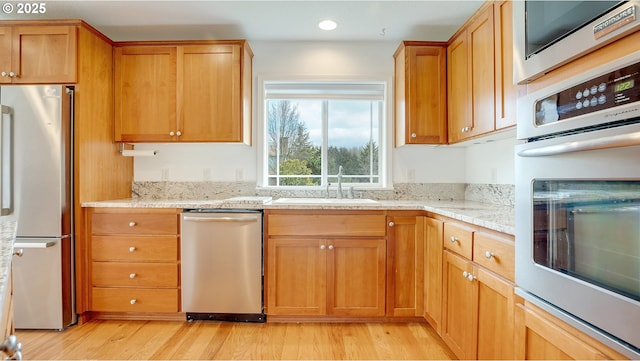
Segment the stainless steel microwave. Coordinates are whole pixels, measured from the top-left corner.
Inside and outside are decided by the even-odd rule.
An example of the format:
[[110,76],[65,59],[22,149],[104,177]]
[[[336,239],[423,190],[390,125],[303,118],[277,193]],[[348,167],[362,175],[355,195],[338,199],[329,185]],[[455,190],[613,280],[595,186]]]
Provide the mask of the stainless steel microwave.
[[519,83],[527,83],[564,64],[580,56],[590,52],[633,32],[640,30],[640,1],[578,1],[574,0],[563,1],[518,0],[513,2],[514,31],[514,82]]

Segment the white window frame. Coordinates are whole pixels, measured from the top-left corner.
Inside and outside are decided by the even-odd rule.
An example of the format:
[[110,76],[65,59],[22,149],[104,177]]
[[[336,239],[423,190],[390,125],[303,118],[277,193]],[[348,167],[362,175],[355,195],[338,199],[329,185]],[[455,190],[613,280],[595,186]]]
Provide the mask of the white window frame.
[[[384,118],[380,127],[379,161],[380,165],[379,184],[363,183],[350,183],[358,189],[393,189],[391,179],[392,159],[391,150],[393,145],[392,130],[393,116],[392,101],[393,97],[392,90],[392,79],[388,77],[382,77],[378,75],[353,78],[339,78],[321,79],[296,76],[271,76],[258,76],[258,87],[254,118],[257,130],[256,142],[257,150],[257,187],[268,189],[286,189],[293,190],[297,189],[310,190],[323,189],[324,186],[272,186],[268,184],[268,155],[266,150],[267,124],[266,102],[265,91],[266,84],[277,82],[287,83],[304,82],[316,82],[321,83],[325,82],[342,83],[375,83],[383,85],[384,89],[383,110]],[[323,175],[327,170],[323,169]]]

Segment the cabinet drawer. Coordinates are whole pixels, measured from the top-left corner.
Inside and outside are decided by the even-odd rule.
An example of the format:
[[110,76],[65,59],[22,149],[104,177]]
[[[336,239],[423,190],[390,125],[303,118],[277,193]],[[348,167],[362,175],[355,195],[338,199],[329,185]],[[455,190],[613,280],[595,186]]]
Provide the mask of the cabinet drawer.
[[380,236],[384,237],[386,234],[386,215],[316,215],[312,214],[304,215],[289,214],[285,215],[281,214],[273,214],[268,217],[268,236],[319,236],[323,237],[338,236]]
[[506,238],[502,238],[479,232],[474,233],[473,256],[473,261],[478,264],[504,277],[513,282],[515,273],[515,253],[513,241]]
[[93,262],[92,267],[92,276],[93,286],[140,287],[178,287],[178,263],[131,263],[109,262]]
[[149,289],[105,288],[94,287],[92,290],[92,308],[94,311],[117,312],[178,312],[178,303],[179,295],[177,289]]
[[450,223],[444,223],[444,247],[470,260],[472,259],[473,235],[473,229],[460,224]]
[[178,232],[178,218],[176,214],[149,214],[127,213],[94,213],[92,217],[92,234],[136,234],[159,235],[176,235]]
[[179,259],[178,246],[178,237],[174,235],[162,236],[99,236],[95,235],[91,237],[91,252],[93,260],[118,260],[134,262],[141,261],[175,261]]

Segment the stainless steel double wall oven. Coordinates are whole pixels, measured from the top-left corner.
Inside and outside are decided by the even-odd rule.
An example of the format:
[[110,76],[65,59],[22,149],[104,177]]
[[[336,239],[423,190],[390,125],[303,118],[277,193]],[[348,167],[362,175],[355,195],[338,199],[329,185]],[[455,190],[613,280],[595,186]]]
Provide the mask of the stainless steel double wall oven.
[[634,359],[640,358],[640,51],[522,97],[518,103],[518,144],[516,148],[516,273],[517,293],[585,332]]

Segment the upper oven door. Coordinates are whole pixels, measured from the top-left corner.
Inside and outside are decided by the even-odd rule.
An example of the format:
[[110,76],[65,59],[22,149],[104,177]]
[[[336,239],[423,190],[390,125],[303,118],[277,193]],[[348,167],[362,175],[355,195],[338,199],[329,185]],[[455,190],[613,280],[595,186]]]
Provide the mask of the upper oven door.
[[590,70],[518,99],[518,118],[517,135],[518,139],[529,140],[580,130],[585,128],[601,126],[631,118],[640,117],[640,50],[624,57]]

